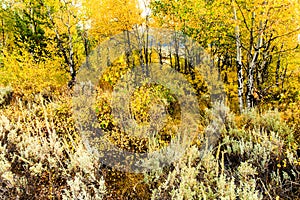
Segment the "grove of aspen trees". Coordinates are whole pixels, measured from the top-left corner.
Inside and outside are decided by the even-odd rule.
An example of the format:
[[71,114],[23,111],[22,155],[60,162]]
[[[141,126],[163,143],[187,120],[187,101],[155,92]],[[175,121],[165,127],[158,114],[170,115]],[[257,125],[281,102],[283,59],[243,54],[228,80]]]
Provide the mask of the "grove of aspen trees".
[[300,199],[300,0],[90,0],[0,0],[0,199],[79,199],[121,199],[156,200],[167,199],[185,200],[196,199],[258,200]]

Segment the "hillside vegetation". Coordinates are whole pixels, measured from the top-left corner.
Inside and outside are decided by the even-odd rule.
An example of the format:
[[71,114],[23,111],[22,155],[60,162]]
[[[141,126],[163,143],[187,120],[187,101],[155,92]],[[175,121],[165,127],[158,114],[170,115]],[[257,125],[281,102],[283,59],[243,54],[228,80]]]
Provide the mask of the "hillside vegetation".
[[300,49],[299,45],[300,23],[300,3],[296,0],[271,1],[267,0],[250,1],[158,0],[143,1],[144,7],[137,0],[37,0],[0,0],[0,199],[246,199],[300,199]]

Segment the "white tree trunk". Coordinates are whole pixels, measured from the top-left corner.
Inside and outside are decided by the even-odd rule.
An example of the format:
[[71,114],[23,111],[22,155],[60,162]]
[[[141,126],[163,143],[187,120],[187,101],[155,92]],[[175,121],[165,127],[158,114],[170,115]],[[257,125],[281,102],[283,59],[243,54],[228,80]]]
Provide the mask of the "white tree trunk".
[[[244,107],[243,102],[243,86],[244,88],[243,81],[243,76],[242,59],[242,48],[240,38],[239,27],[237,24],[235,28],[236,42],[236,60],[237,68],[238,86],[238,99],[240,112],[242,112]],[[237,15],[236,10],[237,9],[233,8],[234,12],[234,19],[237,20]]]

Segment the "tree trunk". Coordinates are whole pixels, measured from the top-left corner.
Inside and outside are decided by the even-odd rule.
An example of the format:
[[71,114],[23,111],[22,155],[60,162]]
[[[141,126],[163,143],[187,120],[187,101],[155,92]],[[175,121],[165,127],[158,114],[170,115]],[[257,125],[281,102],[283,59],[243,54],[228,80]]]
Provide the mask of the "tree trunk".
[[127,41],[125,45],[126,62],[128,68],[130,68],[130,63],[131,65],[130,61],[131,53],[132,55],[131,42],[129,32],[130,31],[126,30],[124,32],[124,39],[126,38]]
[[[242,112],[244,107],[243,102],[243,86],[244,88],[243,81],[243,76],[242,59],[242,50],[240,38],[239,27],[237,24],[235,28],[236,40],[236,62],[237,68],[238,86],[238,96],[239,108],[240,112]],[[237,15],[235,7],[234,9],[233,7],[234,11],[234,19],[237,20]]]
[[145,71],[146,69],[146,76],[148,77],[150,75],[149,72],[149,32],[148,19],[148,15],[146,18],[146,39],[145,43],[146,41],[144,52],[146,68]]
[[144,60],[143,49],[144,49],[143,44],[143,34],[140,35],[139,28],[138,26],[135,27],[136,29],[138,47],[139,60],[143,73],[145,72]]
[[177,33],[175,31],[175,41],[174,39],[175,45],[175,68],[179,73],[180,71],[180,65],[179,50],[179,42],[177,37]]
[[90,54],[89,46],[89,42],[87,30],[86,31],[84,24],[83,26],[83,30],[82,35],[84,44],[84,48],[86,63],[85,61],[86,66],[89,70],[90,67],[89,64],[89,52]]
[[159,45],[158,51],[159,57],[160,68],[162,71],[163,61],[162,50],[162,46],[160,42]]
[[253,107],[254,105],[254,100],[253,96],[254,88],[254,72],[257,62],[256,64],[259,55],[262,43],[262,22],[260,22],[260,32],[258,37],[257,46],[256,46],[254,54],[249,65],[248,72],[247,92],[246,101],[247,99],[247,107],[248,109]]
[[170,42],[169,51],[169,55],[170,63],[171,69],[173,67],[172,56],[172,45]]
[[74,85],[76,80],[76,72],[74,59],[73,44],[71,30],[70,23],[70,19],[68,18],[69,20],[67,25],[68,31],[68,36],[69,42],[68,40],[69,46],[69,64],[71,79],[68,84],[71,89]]
[[[276,86],[279,87],[279,81],[280,73],[281,59],[281,54],[279,53],[276,65]],[[283,49],[284,44],[282,42],[282,45],[280,51]]]
[[[70,27],[68,24],[64,24],[67,25],[69,37],[68,38],[69,45],[69,49],[66,50],[63,46],[63,42],[61,38],[57,28],[50,11],[50,8],[46,8],[48,9],[48,15],[52,24],[56,35],[56,40],[57,38],[59,48],[62,53],[63,56],[66,64],[67,64],[69,68],[69,72],[71,77],[71,79],[68,84],[69,88],[71,88],[74,86],[76,78],[76,72],[74,59],[73,48],[72,37],[70,29]],[[68,50],[69,52],[66,51]]]

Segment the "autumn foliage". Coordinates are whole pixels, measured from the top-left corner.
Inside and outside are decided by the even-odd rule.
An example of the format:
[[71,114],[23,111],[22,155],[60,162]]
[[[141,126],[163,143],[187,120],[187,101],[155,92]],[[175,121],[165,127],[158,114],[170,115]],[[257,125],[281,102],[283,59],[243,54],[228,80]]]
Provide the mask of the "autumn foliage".
[[[300,48],[300,5],[298,0],[283,0],[279,1],[261,0],[256,1],[240,0],[211,1],[199,0],[81,0],[0,0],[0,199],[298,199],[300,195]],[[143,77],[151,77],[153,64],[180,75],[192,89],[199,112],[198,118],[190,114],[190,123],[180,124],[184,120],[182,100],[169,88],[161,84],[144,82],[130,94],[128,110],[138,127],[156,125],[154,137],[147,138],[138,131],[126,132],[115,117],[114,92],[128,71],[139,68]],[[181,157],[163,168],[158,163],[155,169],[136,173],[108,165],[100,159],[121,155],[101,147],[110,143],[124,150],[137,153],[154,152],[169,146],[180,133],[179,125],[188,128],[195,121],[197,125],[197,132]],[[87,89],[94,89],[94,102],[88,109],[78,115],[75,101],[77,92]],[[91,136],[100,129],[98,155],[87,145],[84,131],[88,130]],[[170,73],[156,74],[161,80],[169,80]],[[122,49],[104,46],[114,40]],[[105,69],[98,78],[92,76],[98,72],[98,68]],[[102,62],[96,62],[93,55],[101,55]],[[137,81],[141,77],[134,77],[125,84]],[[164,118],[158,117],[160,111],[164,111]],[[87,81],[94,77],[94,86]],[[189,91],[182,90],[182,94],[191,95]],[[88,99],[78,99],[88,105]],[[172,153],[166,152],[167,157],[174,157]],[[96,115],[91,121],[91,112]]]

